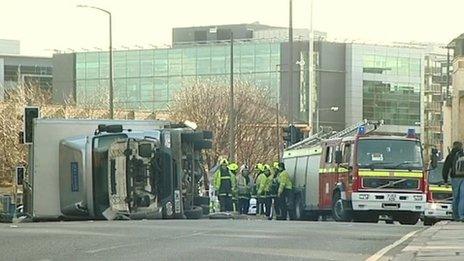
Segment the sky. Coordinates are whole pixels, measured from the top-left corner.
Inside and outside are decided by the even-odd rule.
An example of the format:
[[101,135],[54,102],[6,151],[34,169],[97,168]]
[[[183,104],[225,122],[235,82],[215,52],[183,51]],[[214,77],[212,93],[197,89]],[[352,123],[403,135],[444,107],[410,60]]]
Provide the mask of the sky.
[[[171,28],[178,27],[240,23],[250,23],[258,21],[262,24],[281,26],[288,26],[288,0],[67,0],[0,0],[0,25],[0,39],[12,39],[21,40],[21,54],[46,56],[52,54],[54,49],[70,52],[88,49],[92,50],[108,48],[108,20],[105,14],[92,9],[76,8],[78,4],[94,5],[111,11],[113,18],[113,45],[115,49],[160,46],[171,43]],[[462,16],[464,8],[464,0],[314,0],[314,29],[327,32],[330,39],[341,41],[350,40],[385,43],[400,42],[424,42],[447,43],[464,31]],[[310,23],[310,0],[293,0],[294,10],[294,27],[308,28]]]

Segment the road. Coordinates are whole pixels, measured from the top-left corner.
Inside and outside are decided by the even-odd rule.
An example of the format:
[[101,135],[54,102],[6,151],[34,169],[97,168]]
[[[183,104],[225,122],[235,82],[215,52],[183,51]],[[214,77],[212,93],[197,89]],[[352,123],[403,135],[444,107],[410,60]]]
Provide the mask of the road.
[[[385,247],[395,242],[410,232],[423,229],[423,226],[403,226],[399,225],[350,223],[251,220],[204,220],[169,220],[70,222],[0,224],[0,242],[1,260],[170,260],[338,260],[364,260]],[[405,247],[401,245],[386,253],[391,255]]]

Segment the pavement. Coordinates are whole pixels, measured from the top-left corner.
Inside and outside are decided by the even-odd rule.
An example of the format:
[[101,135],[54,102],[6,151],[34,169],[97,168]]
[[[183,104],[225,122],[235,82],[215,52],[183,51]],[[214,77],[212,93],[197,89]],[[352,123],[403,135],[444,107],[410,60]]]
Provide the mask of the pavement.
[[424,229],[422,225],[411,226],[393,225],[382,223],[375,224],[295,221],[271,221],[258,219],[218,220],[201,219],[203,220],[164,220],[56,222],[0,224],[0,260],[172,260],[264,260],[268,261],[279,260],[379,260],[379,258],[391,258],[400,252],[409,241],[403,239]]
[[422,232],[417,234],[415,238],[401,252],[395,256],[394,260],[400,261],[419,260],[431,260],[435,261],[444,260],[464,260],[464,223],[460,222],[442,221],[427,229]]

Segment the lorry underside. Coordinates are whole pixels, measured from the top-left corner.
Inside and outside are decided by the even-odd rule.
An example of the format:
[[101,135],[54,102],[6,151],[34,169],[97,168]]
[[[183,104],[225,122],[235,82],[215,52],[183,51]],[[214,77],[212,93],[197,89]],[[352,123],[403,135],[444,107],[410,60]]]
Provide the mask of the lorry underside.
[[[87,136],[63,139],[60,143],[59,178],[59,197],[61,218],[70,220],[89,219],[147,219],[170,218],[200,218],[204,212],[198,203],[199,193],[198,182],[202,173],[201,150],[211,148],[211,134],[207,133],[181,129],[136,132],[100,133],[91,136]],[[209,205],[209,201],[202,200],[202,205]],[[191,181],[186,184],[184,180]]]

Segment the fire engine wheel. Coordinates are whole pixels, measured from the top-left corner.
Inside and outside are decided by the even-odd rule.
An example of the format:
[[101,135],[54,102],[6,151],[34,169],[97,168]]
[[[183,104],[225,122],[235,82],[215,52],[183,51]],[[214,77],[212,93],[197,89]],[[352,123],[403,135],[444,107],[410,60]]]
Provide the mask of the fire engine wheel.
[[420,214],[412,213],[408,213],[404,214],[398,215],[396,219],[397,219],[400,224],[405,225],[413,225],[417,224],[417,223],[420,218]]
[[339,192],[336,192],[333,197],[332,202],[332,215],[334,220],[338,222],[347,222],[351,221],[351,218],[350,211],[346,209],[345,203],[341,197]]

